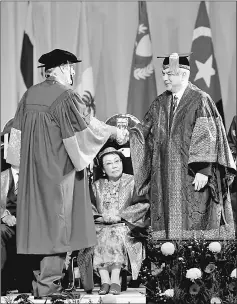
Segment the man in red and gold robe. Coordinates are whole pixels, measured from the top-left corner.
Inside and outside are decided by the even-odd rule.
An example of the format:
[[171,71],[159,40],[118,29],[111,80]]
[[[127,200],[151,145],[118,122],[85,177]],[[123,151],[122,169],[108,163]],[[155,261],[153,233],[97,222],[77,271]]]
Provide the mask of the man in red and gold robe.
[[213,101],[210,96],[189,82],[190,69],[188,56],[180,56],[176,52],[163,60],[163,79],[167,90],[158,96],[151,105],[142,122],[137,124],[130,132],[130,144],[136,187],[139,196],[149,193],[151,208],[151,223],[154,237],[160,239],[184,239],[203,236],[210,239],[221,238],[234,238],[234,224],[229,192],[229,185],[233,180],[236,168],[228,143],[222,120]]

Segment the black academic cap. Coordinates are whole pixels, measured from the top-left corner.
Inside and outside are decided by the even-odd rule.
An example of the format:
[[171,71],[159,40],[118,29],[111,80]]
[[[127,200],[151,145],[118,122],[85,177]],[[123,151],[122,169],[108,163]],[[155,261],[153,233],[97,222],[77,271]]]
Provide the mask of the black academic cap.
[[44,65],[39,66],[37,67],[45,67],[46,70],[51,68],[59,66],[62,64],[70,63],[74,63],[81,62],[81,60],[78,60],[76,56],[73,54],[67,51],[59,49],[54,49],[54,50],[48,53],[44,54],[39,58],[38,62]]
[[190,70],[190,66],[188,56],[189,58],[192,53],[193,52],[184,54],[173,53],[169,55],[159,56],[156,58],[164,58],[163,64],[163,68],[165,69],[169,67],[174,70],[178,68],[182,68]]

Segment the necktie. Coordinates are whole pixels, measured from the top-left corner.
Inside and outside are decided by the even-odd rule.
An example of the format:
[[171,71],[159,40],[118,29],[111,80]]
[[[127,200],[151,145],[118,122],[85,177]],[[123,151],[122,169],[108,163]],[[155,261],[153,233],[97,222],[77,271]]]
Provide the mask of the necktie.
[[175,109],[176,111],[178,101],[178,97],[175,95],[174,94],[172,101],[172,110],[174,115]]
[[174,113],[177,107],[178,98],[176,95],[172,96],[172,99],[170,113],[169,128],[169,132],[171,129],[171,128],[173,120]]

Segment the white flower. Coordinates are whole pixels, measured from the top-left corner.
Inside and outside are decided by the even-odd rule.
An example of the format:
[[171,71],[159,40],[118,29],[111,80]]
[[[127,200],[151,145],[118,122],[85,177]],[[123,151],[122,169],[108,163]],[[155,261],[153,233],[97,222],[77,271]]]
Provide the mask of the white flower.
[[235,278],[237,278],[237,268],[235,268],[231,273],[230,277]]
[[200,269],[196,268],[189,268],[191,269],[187,270],[186,274],[186,278],[191,279],[189,280],[194,281],[196,279],[201,278],[202,274]]
[[219,253],[221,250],[221,244],[218,242],[212,242],[208,245],[210,246],[208,247],[210,251],[212,251],[214,253]]
[[166,291],[165,289],[164,295],[168,297],[173,297],[174,295],[174,290],[172,289],[167,289]]
[[174,245],[170,242],[165,242],[167,243],[163,243],[161,247],[161,251],[163,255],[167,256],[168,255],[172,255],[174,253],[175,249]]
[[221,304],[222,303],[221,299],[217,297],[213,297],[210,302],[210,304]]

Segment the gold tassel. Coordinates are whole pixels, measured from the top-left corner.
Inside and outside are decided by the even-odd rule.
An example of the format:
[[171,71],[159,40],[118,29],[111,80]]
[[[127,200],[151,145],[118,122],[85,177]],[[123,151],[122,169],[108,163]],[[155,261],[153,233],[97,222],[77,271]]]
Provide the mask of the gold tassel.
[[179,70],[179,55],[176,53],[174,53],[170,55],[169,58],[169,70],[175,74],[176,75],[178,74]]

